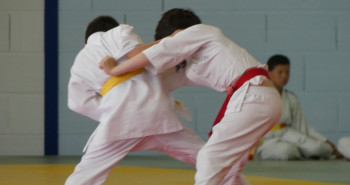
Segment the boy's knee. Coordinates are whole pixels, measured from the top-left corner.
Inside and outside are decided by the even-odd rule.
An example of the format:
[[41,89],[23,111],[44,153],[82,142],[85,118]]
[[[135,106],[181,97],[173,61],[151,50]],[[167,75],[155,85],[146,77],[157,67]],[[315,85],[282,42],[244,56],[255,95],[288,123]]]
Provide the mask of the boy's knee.
[[286,142],[277,142],[279,143],[275,143],[271,148],[262,148],[262,150],[260,150],[258,154],[260,159],[265,160],[291,160],[300,159],[301,157],[301,155],[297,147],[294,145],[290,143]]
[[301,159],[301,155],[298,149],[295,145],[289,144],[284,144],[286,145],[282,145],[280,149],[280,157],[279,155],[281,161],[282,160],[290,160]]

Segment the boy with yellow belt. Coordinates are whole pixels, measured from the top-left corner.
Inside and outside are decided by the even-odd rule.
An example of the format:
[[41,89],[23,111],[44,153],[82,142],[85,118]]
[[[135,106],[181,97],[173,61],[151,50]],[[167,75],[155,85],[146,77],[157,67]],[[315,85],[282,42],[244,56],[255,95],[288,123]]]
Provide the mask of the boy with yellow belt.
[[117,82],[103,71],[99,69],[99,61],[106,56],[111,56],[120,63],[146,47],[135,33],[132,26],[123,24],[119,25],[112,17],[101,16],[92,21],[89,25],[86,34],[86,44],[77,56],[71,69],[71,76],[68,89],[68,105],[70,109],[100,122],[90,137],[84,149],[84,155],[72,174],[67,178],[66,185],[92,184],[96,185],[103,184],[111,169],[130,152],[149,150],[157,150],[165,153],[174,158],[194,166],[196,162],[197,153],[204,143],[195,133],[184,125],[175,110],[176,105],[169,93],[164,90],[164,85],[158,76],[153,75],[143,69],[131,72],[123,81]]

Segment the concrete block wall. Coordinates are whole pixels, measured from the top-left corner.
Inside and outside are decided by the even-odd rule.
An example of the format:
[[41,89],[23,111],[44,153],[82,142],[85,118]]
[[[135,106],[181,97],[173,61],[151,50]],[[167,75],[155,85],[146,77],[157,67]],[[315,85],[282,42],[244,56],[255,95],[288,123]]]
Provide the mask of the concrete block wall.
[[[346,0],[297,0],[289,1],[267,0],[222,0],[218,1],[204,0],[130,0],[60,0],[59,6],[59,155],[81,155],[81,151],[88,138],[98,123],[95,122],[69,111],[66,104],[67,85],[69,77],[69,70],[78,51],[82,48],[85,28],[89,21],[98,15],[107,14],[114,16],[121,23],[126,23],[134,26],[137,32],[146,43],[153,40],[154,30],[162,13],[172,8],[190,8],[198,14],[204,23],[219,26],[227,36],[246,49],[255,57],[264,64],[271,55],[278,53],[287,55],[291,61],[291,78],[287,88],[295,93],[299,98],[309,123],[332,141],[336,143],[341,136],[350,135],[350,75],[349,71],[350,63],[350,1]],[[185,87],[173,93],[174,97],[185,104],[192,112],[193,120],[184,122],[205,140],[210,127],[225,96],[224,94],[200,87]],[[0,24],[7,24],[6,14],[0,14]],[[5,43],[10,41],[0,36],[2,50],[7,48]]]
[[44,0],[1,0],[0,3],[0,95],[0,155],[43,155],[44,151],[44,26],[43,22],[44,14]]

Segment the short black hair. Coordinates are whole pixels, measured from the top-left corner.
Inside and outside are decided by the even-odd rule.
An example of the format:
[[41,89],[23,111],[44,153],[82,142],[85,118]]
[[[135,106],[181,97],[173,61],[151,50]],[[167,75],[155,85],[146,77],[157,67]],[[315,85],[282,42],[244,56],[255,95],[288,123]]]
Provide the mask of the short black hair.
[[119,24],[117,21],[117,20],[110,16],[104,15],[102,16],[100,16],[94,19],[88,24],[85,34],[85,43],[87,43],[88,37],[94,33],[97,32],[102,31],[104,32],[109,30],[115,27],[119,26]]
[[278,65],[290,65],[290,61],[289,61],[288,57],[287,57],[283,55],[277,54],[278,55],[273,55],[273,56],[269,58],[267,63],[269,71],[271,71]]
[[200,18],[192,11],[187,9],[174,8],[164,13],[159,21],[155,31],[155,40],[158,40],[168,36],[172,34],[175,30],[180,29],[185,29],[191,26],[198,24],[202,23],[201,22]]

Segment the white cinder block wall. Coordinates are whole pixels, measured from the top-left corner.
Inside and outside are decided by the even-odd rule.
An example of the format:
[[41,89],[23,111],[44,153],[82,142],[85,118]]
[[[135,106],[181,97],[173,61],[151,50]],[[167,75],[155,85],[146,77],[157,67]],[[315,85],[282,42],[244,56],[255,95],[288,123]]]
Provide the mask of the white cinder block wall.
[[[110,14],[121,22],[133,25],[145,42],[152,41],[155,27],[162,12],[176,7],[192,9],[199,15],[204,23],[219,26],[227,36],[246,49],[255,57],[263,63],[272,55],[276,53],[286,54],[291,60],[292,64],[291,78],[288,88],[298,95],[309,123],[335,143],[341,136],[350,135],[350,21],[350,0],[301,0],[287,1],[265,0],[222,0],[218,1],[204,0],[82,0],[59,0],[59,7],[59,155],[81,155],[81,150],[97,123],[69,111],[66,104],[67,85],[69,76],[69,70],[76,54],[83,46],[83,39],[86,26],[91,19],[102,14]],[[44,0],[0,0],[0,83],[0,155],[43,155],[43,122],[44,118],[43,95],[44,83],[43,66],[43,8]],[[184,121],[206,141],[210,126],[225,95],[205,88],[193,87],[178,90],[172,94],[190,109],[193,115],[193,121]]]
[[0,3],[0,97],[0,155],[44,155],[44,70],[44,18],[44,0],[1,0]]

